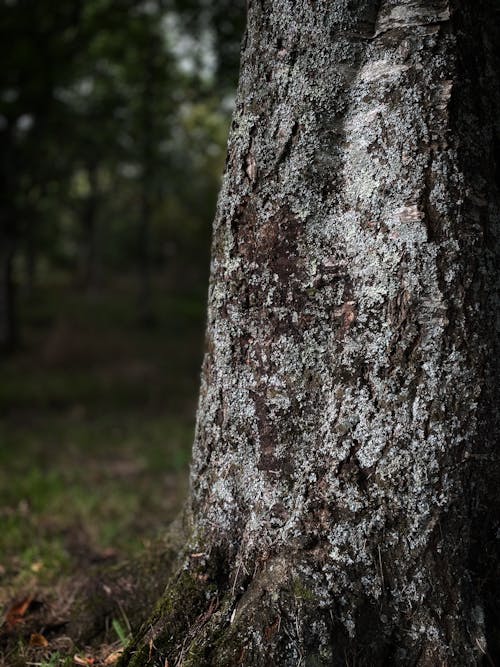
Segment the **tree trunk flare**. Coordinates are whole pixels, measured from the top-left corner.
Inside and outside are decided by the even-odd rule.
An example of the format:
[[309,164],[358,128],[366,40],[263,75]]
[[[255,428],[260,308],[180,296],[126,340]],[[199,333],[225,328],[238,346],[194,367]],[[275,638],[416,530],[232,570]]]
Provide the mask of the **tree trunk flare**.
[[499,116],[498,9],[497,1],[295,0],[250,0],[238,95],[214,229],[207,340],[194,449],[187,526],[189,537],[179,568],[159,606],[124,656],[123,665],[433,665],[491,664],[500,656],[498,542],[499,528],[498,419],[495,412],[498,373],[497,296],[498,223],[500,218],[498,132],[494,125]]

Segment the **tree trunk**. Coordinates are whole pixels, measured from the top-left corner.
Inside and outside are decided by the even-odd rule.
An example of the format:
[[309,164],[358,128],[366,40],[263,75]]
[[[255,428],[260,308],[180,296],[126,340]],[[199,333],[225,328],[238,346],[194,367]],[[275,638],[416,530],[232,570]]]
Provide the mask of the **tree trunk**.
[[96,285],[97,281],[97,219],[99,200],[98,172],[96,164],[91,164],[87,166],[87,172],[89,191],[83,205],[81,218],[82,236],[81,253],[79,277],[81,286],[84,290],[89,291]]
[[154,323],[152,295],[151,216],[152,210],[154,166],[154,115],[153,111],[154,97],[154,55],[153,46],[150,42],[145,49],[143,66],[144,72],[144,85],[142,99],[141,116],[142,166],[138,238],[139,246],[139,320],[143,325],[148,326]]
[[17,204],[18,180],[18,173],[16,155],[14,148],[14,132],[13,125],[8,122],[0,132],[0,139],[2,143],[2,149],[0,153],[0,177],[1,181],[0,198],[0,353],[9,353],[16,347],[19,341],[19,331],[17,317],[15,285],[13,274],[13,265],[19,237],[18,223],[19,213]]
[[153,305],[152,301],[151,250],[151,200],[150,185],[146,181],[148,177],[146,174],[141,186],[141,202],[139,226],[139,295],[138,304],[139,322],[143,325],[148,326],[154,323]]
[[499,28],[497,1],[438,0],[402,1],[250,0],[236,111],[231,130],[226,171],[215,220],[207,340],[191,477],[186,551],[161,603],[124,656],[123,665],[473,665],[499,658],[498,555],[498,422],[494,412],[497,371],[495,243],[500,215],[495,123],[500,109],[495,31]]
[[13,262],[15,250],[15,243],[14,239],[3,235],[0,238],[0,270],[1,274],[0,279],[0,352],[8,353],[15,348],[18,341],[18,335],[15,302],[15,288],[13,276]]
[[36,284],[38,255],[36,240],[36,235],[34,227],[36,223],[32,218],[27,225],[26,233],[24,259],[25,261],[25,277],[24,290],[27,298],[31,299],[33,296]]

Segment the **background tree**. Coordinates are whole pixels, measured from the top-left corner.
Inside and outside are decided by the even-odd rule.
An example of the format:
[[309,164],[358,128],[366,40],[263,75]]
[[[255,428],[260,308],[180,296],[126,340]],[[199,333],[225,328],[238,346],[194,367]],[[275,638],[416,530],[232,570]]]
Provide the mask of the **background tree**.
[[281,1],[250,3],[237,102],[229,143],[226,171],[215,220],[207,338],[187,518],[188,543],[164,598],[128,650],[122,665],[318,665],[471,665],[498,658],[498,479],[496,393],[498,338],[494,329],[499,198],[498,177],[498,4],[494,2],[333,2]]
[[1,107],[2,181],[4,185],[0,213],[0,241],[2,266],[0,284],[0,347],[9,349],[14,345],[17,337],[13,270],[14,258],[22,226],[29,231],[27,237],[34,239],[32,225],[37,223],[33,205],[37,198],[33,191],[42,192],[44,183],[50,178],[50,165],[44,173],[43,183],[33,182],[36,173],[40,177],[40,169],[28,169],[33,163],[33,154],[46,146],[44,140],[58,111],[58,105],[54,95],[57,82],[65,82],[69,74],[74,53],[74,38],[81,14],[81,3],[58,7],[48,13],[47,3],[16,2],[3,5],[1,19],[1,37],[4,44],[12,43],[14,47],[7,52],[3,74]]
[[[151,274],[167,260],[158,247],[158,232],[175,231],[170,245],[178,245],[175,236],[187,236],[178,224],[172,224],[165,199],[176,199],[175,210],[190,205],[191,196],[178,195],[177,163],[209,198],[198,207],[196,231],[191,234],[191,245],[200,246],[197,236],[206,225],[206,211],[215,199],[221,154],[219,143],[228,121],[228,102],[235,65],[235,49],[244,12],[239,1],[222,17],[217,3],[131,0],[119,4],[106,0],[56,6],[52,3],[22,0],[3,4],[0,13],[2,43],[9,45],[2,87],[1,113],[3,202],[2,223],[1,339],[3,348],[12,347],[17,336],[14,285],[22,281],[33,284],[37,257],[53,269],[79,275],[79,282],[87,287],[95,281],[96,265],[100,265],[101,279],[107,272],[130,271],[131,264],[137,267],[138,299],[143,319],[151,319]],[[186,130],[190,126],[191,133],[212,131],[217,157],[200,169]],[[25,266],[18,260],[25,254]],[[222,31],[223,39],[214,39]]]

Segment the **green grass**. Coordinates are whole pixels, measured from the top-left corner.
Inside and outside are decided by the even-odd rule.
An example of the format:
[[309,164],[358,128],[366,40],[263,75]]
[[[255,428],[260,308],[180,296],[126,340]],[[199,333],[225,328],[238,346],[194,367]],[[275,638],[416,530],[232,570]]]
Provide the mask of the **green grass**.
[[118,554],[129,555],[139,549],[146,538],[153,537],[174,515],[184,490],[193,424],[162,416],[144,418],[123,416],[118,423],[109,418],[81,422],[69,419],[40,419],[30,427],[3,426],[0,430],[1,441],[11,445],[0,450],[0,514],[2,518],[0,541],[1,564],[22,581],[28,579],[37,563],[43,563],[38,577],[49,581],[54,572],[67,573],[80,560],[92,560],[109,549],[114,549]]

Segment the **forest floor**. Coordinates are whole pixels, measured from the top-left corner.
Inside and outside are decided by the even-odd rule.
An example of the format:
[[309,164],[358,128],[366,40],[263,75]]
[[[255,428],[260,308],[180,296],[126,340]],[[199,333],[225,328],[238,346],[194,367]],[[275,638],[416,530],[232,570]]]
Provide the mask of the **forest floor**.
[[27,665],[49,667],[77,664],[113,665],[129,632],[131,620],[119,603],[105,620],[106,628],[99,636],[99,646],[81,646],[66,630],[73,603],[89,583],[87,579],[104,567],[118,567],[148,551],[161,537],[181,506],[185,493],[201,360],[205,311],[204,294],[155,290],[154,298],[155,325],[145,328],[138,324],[133,293],[126,281],[100,293],[85,294],[56,279],[23,301],[21,313],[23,344],[20,350],[2,363],[0,386],[0,605],[3,611],[0,630],[0,665]]

